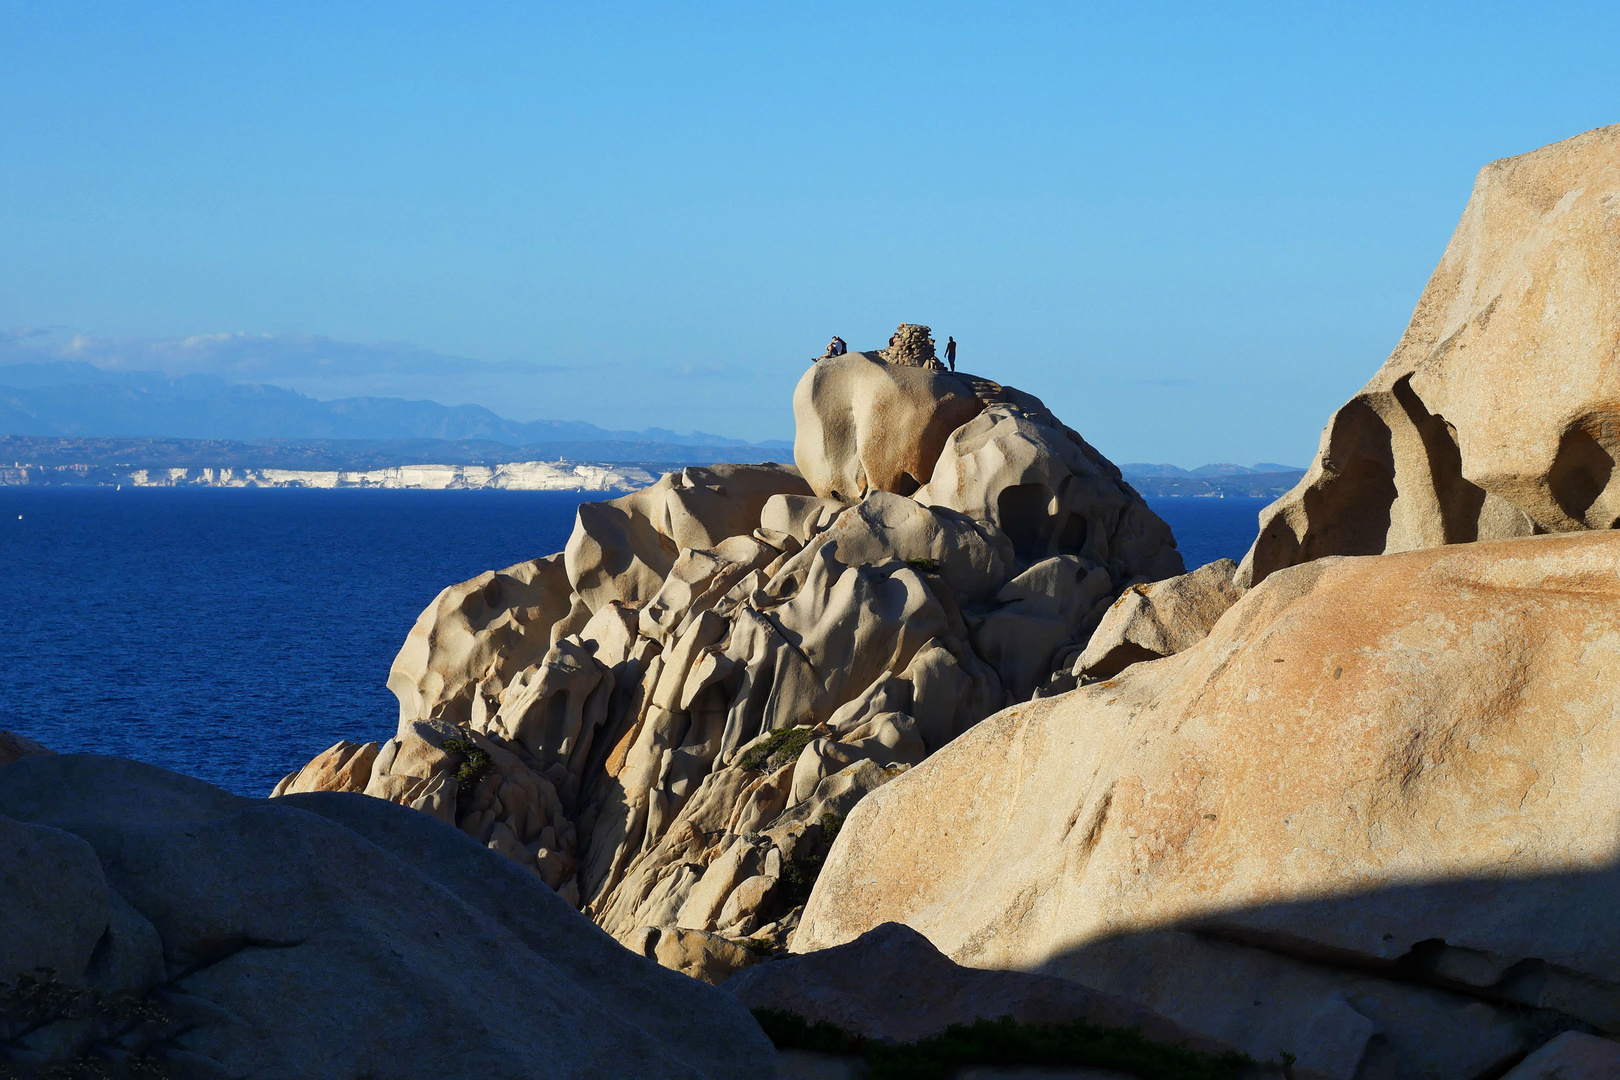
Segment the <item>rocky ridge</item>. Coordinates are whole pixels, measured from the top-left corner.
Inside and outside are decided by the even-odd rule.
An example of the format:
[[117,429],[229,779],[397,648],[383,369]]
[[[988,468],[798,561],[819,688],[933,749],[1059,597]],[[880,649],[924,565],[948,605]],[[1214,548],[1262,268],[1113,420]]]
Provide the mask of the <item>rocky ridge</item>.
[[817,362],[795,391],[796,465],[691,467],[621,499],[582,505],[566,551],[448,587],[417,620],[388,679],[402,706],[397,737],[384,744],[339,743],[281,782],[276,797],[314,791],[359,791],[437,816],[529,870],[632,949],[715,982],[758,955],[783,948],[840,822],[859,801],[1010,702],[1028,700],[1050,677],[1056,656],[1080,649],[1123,589],[1182,571],[1170,532],[1111,465],[1032,396],[979,378],[851,354]]

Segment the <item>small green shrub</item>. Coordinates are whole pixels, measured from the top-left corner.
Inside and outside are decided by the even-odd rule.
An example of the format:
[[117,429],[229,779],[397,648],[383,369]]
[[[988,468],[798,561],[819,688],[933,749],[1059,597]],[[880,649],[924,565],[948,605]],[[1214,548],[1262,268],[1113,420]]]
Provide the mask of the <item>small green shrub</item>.
[[493,762],[488,753],[481,749],[471,740],[453,738],[444,740],[442,747],[447,753],[462,755],[463,761],[453,776],[463,790],[470,790],[484,777],[493,766]]
[[873,1080],[936,1080],[965,1065],[1032,1065],[1098,1067],[1127,1072],[1147,1080],[1234,1080],[1242,1069],[1256,1064],[1252,1058],[1235,1052],[1213,1055],[1149,1040],[1136,1029],[1100,1026],[1081,1021],[1052,1025],[1021,1024],[1009,1017],[948,1027],[942,1034],[900,1046],[869,1041],[826,1022],[812,1023],[790,1011],[758,1009],[753,1011],[763,1030],[778,1048],[863,1055]]
[[823,814],[819,822],[821,829],[821,843],[813,845],[815,853],[786,860],[783,865],[778,888],[779,903],[792,907],[806,904],[824,866],[827,852],[842,826],[846,816],[829,812]]
[[923,557],[902,560],[907,566],[920,571],[932,573],[937,571],[942,565],[940,561],[936,559]]
[[742,769],[774,771],[796,759],[813,738],[813,728],[808,725],[779,729],[744,753],[738,763]]
[[798,1049],[829,1053],[859,1053],[866,1044],[865,1040],[825,1021],[811,1023],[802,1016],[792,1011],[760,1008],[751,1011],[767,1036],[780,1049]]

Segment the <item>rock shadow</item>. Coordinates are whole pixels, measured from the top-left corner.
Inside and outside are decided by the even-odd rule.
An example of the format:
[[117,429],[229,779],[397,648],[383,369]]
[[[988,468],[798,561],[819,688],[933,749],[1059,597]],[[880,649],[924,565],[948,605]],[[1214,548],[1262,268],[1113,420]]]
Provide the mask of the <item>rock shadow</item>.
[[1514,878],[1459,879],[1231,910],[1163,928],[1098,940],[1053,956],[1037,970],[1114,994],[1266,1060],[1293,1053],[1302,1076],[1357,1080],[1403,1077],[1493,1080],[1563,1030],[1620,1034],[1620,921],[1613,914],[1620,889],[1620,869]]

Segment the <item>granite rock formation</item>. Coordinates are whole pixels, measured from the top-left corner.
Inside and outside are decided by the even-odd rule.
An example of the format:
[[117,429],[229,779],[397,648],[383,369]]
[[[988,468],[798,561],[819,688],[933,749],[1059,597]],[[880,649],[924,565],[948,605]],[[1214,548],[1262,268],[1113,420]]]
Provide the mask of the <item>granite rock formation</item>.
[[1613,528],[1620,516],[1620,364],[1616,363],[1620,326],[1620,210],[1620,126],[1612,126],[1485,166],[1478,175],[1471,198],[1397,348],[1364,388],[1335,414],[1322,436],[1319,452],[1299,485],[1262,514],[1260,533],[1239,574],[1246,587],[1282,568],[1328,555],[1365,555],[1540,533]]
[[268,801],[235,797],[199,781],[128,760],[80,755],[26,757],[0,769],[0,980],[17,989],[0,1021],[0,1071],[26,1075],[256,1077],[365,1076],[378,1078],[526,1076],[748,1078],[771,1075],[775,1053],[751,1017],[729,996],[629,953],[526,873],[456,830],[421,814],[355,795],[304,794]]
[[389,676],[402,710],[395,738],[383,743],[338,743],[277,785],[274,796],[313,791],[359,791],[439,817],[526,868],[633,950],[715,982],[761,953],[784,947],[840,822],[856,803],[1010,702],[1027,699],[1048,680],[1057,657],[1078,651],[1123,588],[1182,572],[1172,534],[1106,460],[1030,395],[985,380],[851,354],[815,363],[795,393],[798,464],[691,467],[631,496],[582,505],[566,551],[447,587],[416,622]]
[[857,806],[832,847],[792,947],[798,953],[840,945],[885,922],[906,922],[962,964],[1040,971],[1118,995],[1264,1059],[1284,1048],[1329,1077],[1493,1075],[1563,1025],[1620,1034],[1620,925],[1608,900],[1620,886],[1620,811],[1613,794],[1620,757],[1620,533],[1586,533],[1450,546],[1381,557],[1332,557],[1276,572],[1232,607],[1198,645],[1056,698],[1013,707],[985,721]]

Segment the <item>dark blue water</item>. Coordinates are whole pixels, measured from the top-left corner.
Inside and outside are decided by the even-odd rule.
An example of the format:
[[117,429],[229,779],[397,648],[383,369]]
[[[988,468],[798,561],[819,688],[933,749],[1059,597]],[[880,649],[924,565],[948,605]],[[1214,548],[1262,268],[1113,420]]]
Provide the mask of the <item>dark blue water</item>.
[[1267,498],[1222,498],[1185,497],[1181,498],[1150,498],[1146,500],[1152,509],[1171,526],[1188,571],[1223,557],[1240,561],[1258,533],[1258,514],[1274,500]]
[[[262,795],[280,778],[340,738],[381,739],[394,731],[398,707],[384,685],[391,660],[415,618],[441,588],[489,569],[562,550],[581,496],[573,493],[376,491],[12,489],[0,487],[0,727],[21,731],[56,750],[112,753],[157,763],[243,794]],[[1167,499],[1152,502],[1175,530],[1189,569],[1223,555],[1240,558],[1255,532],[1255,516],[1265,500]]]

